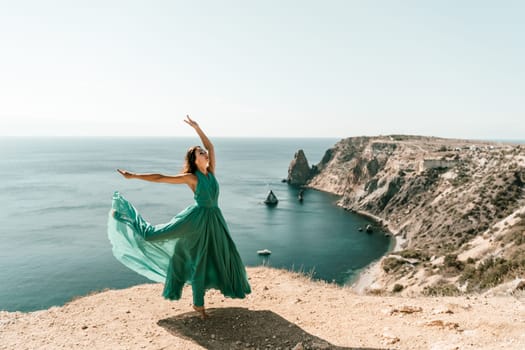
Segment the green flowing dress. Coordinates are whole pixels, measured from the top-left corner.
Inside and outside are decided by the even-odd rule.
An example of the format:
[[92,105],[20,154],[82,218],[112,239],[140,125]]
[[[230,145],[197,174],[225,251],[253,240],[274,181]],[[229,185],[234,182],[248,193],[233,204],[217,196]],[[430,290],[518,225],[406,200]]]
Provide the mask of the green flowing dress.
[[223,295],[234,298],[243,298],[251,292],[245,268],[235,245],[230,235],[229,230],[218,204],[219,186],[215,177],[210,171],[207,176],[197,170],[198,181],[194,195],[195,203],[182,211],[166,224],[153,225],[144,220],[132,204],[116,191],[113,196],[112,207],[108,221],[108,237],[112,244],[114,256],[127,267],[156,282],[164,282],[163,297],[173,300],[180,299],[184,283],[192,284],[194,303],[198,306],[202,306],[205,291],[212,288],[220,290]]

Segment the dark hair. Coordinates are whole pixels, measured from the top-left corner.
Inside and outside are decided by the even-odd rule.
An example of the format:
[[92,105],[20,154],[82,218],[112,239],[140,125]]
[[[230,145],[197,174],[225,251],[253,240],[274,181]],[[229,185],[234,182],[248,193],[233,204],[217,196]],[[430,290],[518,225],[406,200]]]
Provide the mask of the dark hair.
[[201,147],[199,146],[194,146],[189,148],[186,154],[185,158],[185,162],[183,168],[182,173],[190,173],[194,174],[196,172],[197,168],[195,161],[196,161],[196,150]]

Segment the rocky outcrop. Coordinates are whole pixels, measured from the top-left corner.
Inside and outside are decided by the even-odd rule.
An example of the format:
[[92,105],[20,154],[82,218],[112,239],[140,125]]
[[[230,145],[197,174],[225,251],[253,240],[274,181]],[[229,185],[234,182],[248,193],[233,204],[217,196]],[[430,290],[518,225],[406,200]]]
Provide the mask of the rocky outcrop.
[[[313,167],[319,171],[308,182],[309,187],[341,195],[339,205],[354,211],[368,213],[382,221],[397,238],[397,251],[418,252],[427,259],[418,264],[398,263],[395,269],[390,266],[382,270],[383,275],[377,285],[379,289],[391,290],[394,285],[403,283],[403,293],[422,293],[433,289],[433,283],[439,281],[441,290],[458,291],[480,291],[525,273],[525,150],[517,145],[415,136],[393,135],[376,137],[359,137],[343,139],[327,152],[321,162]],[[467,264],[466,257],[455,265],[453,257],[466,252],[481,244],[475,240],[484,236],[484,252],[473,254]],[[482,282],[481,274],[488,269],[497,269],[498,278],[489,283]]]
[[191,286],[185,286],[180,300],[176,302],[162,299],[162,284],[145,284],[126,289],[110,290],[76,299],[63,306],[28,313],[0,311],[0,349],[73,349],[77,350],[118,349],[182,349],[186,350],[219,349],[407,349],[525,349],[525,339],[523,332],[523,302],[515,297],[482,298],[461,296],[448,298],[413,298],[369,296],[356,295],[346,288],[321,281],[316,281],[297,273],[260,266],[246,267],[253,293],[245,299],[225,298],[217,289],[206,292],[206,304],[210,318],[203,322],[192,308]]
[[305,185],[311,178],[315,173],[313,169],[309,165],[303,150],[301,149],[295,153],[294,158],[291,163],[288,170],[288,176],[287,180],[289,184],[300,186]]

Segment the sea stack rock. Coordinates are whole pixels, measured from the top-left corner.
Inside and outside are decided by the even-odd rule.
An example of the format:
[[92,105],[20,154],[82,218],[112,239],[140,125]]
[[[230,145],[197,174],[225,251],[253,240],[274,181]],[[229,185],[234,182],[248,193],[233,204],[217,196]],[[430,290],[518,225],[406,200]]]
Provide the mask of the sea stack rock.
[[305,155],[303,150],[299,149],[295,154],[293,159],[290,164],[288,171],[288,178],[287,180],[289,184],[300,186],[305,185],[309,181],[312,176],[312,170],[309,166]]

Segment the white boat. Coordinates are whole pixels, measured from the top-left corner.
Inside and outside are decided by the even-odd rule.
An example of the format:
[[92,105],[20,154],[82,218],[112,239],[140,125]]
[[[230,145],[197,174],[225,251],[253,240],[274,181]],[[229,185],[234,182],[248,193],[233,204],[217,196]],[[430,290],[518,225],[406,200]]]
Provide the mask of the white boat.
[[257,253],[259,255],[270,255],[271,253],[271,251],[267,249],[262,249],[264,250],[258,250]]

